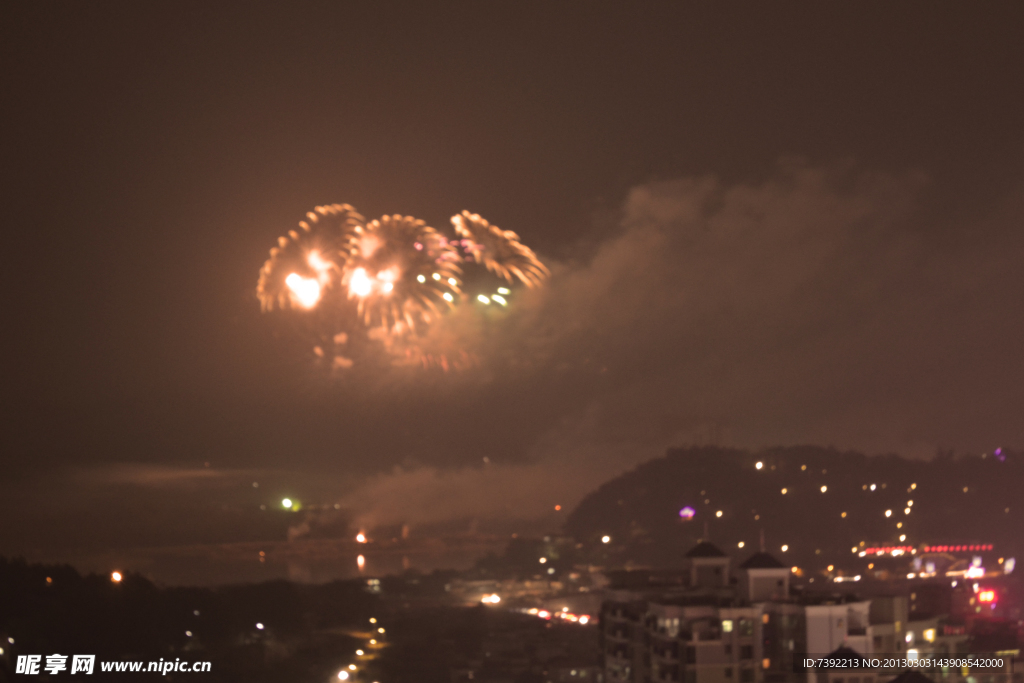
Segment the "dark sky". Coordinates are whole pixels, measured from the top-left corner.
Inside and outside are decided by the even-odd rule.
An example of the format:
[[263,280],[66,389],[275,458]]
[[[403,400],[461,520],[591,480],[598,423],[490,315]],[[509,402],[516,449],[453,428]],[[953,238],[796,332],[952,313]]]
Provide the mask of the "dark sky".
[[[4,456],[7,515],[19,515],[26,533],[0,537],[0,549],[46,548],[69,535],[111,545],[128,536],[95,531],[131,509],[134,538],[162,536],[180,509],[199,500],[238,501],[255,476],[275,484],[260,490],[349,504],[370,521],[435,520],[454,515],[535,514],[561,495],[570,503],[603,478],[676,444],[713,441],[739,446],[808,443],[921,456],[942,448],[970,451],[1024,444],[1024,90],[1024,6],[942,3],[755,4],[517,3],[410,7],[377,3],[7,3],[2,10],[4,272]],[[273,321],[260,314],[253,287],[268,248],[313,205],[348,201],[368,216],[407,212],[439,226],[466,207],[521,235],[556,272],[545,292],[525,301],[498,340],[481,341],[484,368],[466,375],[325,379],[273,340]],[[529,368],[512,371],[511,355]]]

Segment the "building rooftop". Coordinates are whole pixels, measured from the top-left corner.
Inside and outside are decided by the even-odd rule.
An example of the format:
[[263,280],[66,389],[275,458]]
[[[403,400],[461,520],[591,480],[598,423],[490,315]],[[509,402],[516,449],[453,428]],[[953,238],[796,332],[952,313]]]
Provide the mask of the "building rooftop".
[[711,543],[706,541],[702,541],[685,554],[685,558],[699,558],[728,557],[725,553],[717,547]]
[[769,553],[762,551],[753,555],[741,564],[739,566],[740,569],[784,568],[787,567]]

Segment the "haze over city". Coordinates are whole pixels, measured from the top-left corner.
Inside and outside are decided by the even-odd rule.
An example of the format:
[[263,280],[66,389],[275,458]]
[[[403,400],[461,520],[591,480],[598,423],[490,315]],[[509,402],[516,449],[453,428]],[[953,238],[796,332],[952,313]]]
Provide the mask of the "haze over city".
[[[580,510],[674,449],[750,457],[804,445],[840,457],[897,455],[922,468],[935,458],[1017,457],[1024,447],[1024,128],[1022,9],[1016,4],[791,5],[553,4],[158,3],[20,3],[3,8],[5,280],[4,391],[5,436],[0,487],[0,556],[71,565],[81,572],[135,571],[164,586],[285,578],[304,584],[367,574],[352,561],[354,533],[425,545],[379,557],[376,573],[467,569],[512,539],[563,534],[573,513],[578,533],[602,534]],[[709,532],[671,517],[676,558]],[[437,232],[404,224],[406,243],[371,220],[411,215]],[[653,519],[619,510],[623,529],[657,526]],[[486,222],[516,236],[487,244]],[[404,307],[369,306],[410,291]],[[383,252],[405,265],[370,269]],[[986,469],[977,476],[997,491],[1000,473]],[[614,562],[643,563],[631,548]],[[665,506],[702,505],[698,494]]]

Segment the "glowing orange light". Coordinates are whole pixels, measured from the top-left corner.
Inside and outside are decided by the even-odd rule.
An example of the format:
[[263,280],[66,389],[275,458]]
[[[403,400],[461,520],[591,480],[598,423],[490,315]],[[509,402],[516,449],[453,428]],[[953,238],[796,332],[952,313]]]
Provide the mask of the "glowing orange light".
[[355,540],[360,543],[366,543],[367,539],[364,533],[360,531],[357,535]]
[[364,556],[360,554],[357,558],[357,565],[360,570],[361,570],[365,567],[365,563],[366,561]]
[[118,571],[113,571],[111,574],[111,582],[118,583],[122,581],[122,574]]
[[373,284],[366,272],[364,268],[357,268],[352,273],[349,283],[349,292],[351,296],[365,297],[371,293]]
[[986,603],[991,603],[995,601],[995,592],[991,590],[980,591],[978,598],[979,602]]
[[318,274],[323,275],[328,271],[332,264],[323,259],[317,251],[311,251],[307,257],[307,261],[311,268],[313,268]]
[[301,306],[308,309],[316,305],[320,298],[321,292],[320,284],[314,279],[304,278],[296,273],[291,273],[285,278],[285,283]]

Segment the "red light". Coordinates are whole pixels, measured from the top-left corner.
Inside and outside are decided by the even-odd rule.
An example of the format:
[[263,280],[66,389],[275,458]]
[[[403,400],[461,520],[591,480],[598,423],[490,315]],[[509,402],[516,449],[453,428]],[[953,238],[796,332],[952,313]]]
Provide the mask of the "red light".
[[995,592],[991,590],[980,591],[978,598],[979,602],[986,603],[991,603],[995,601]]

